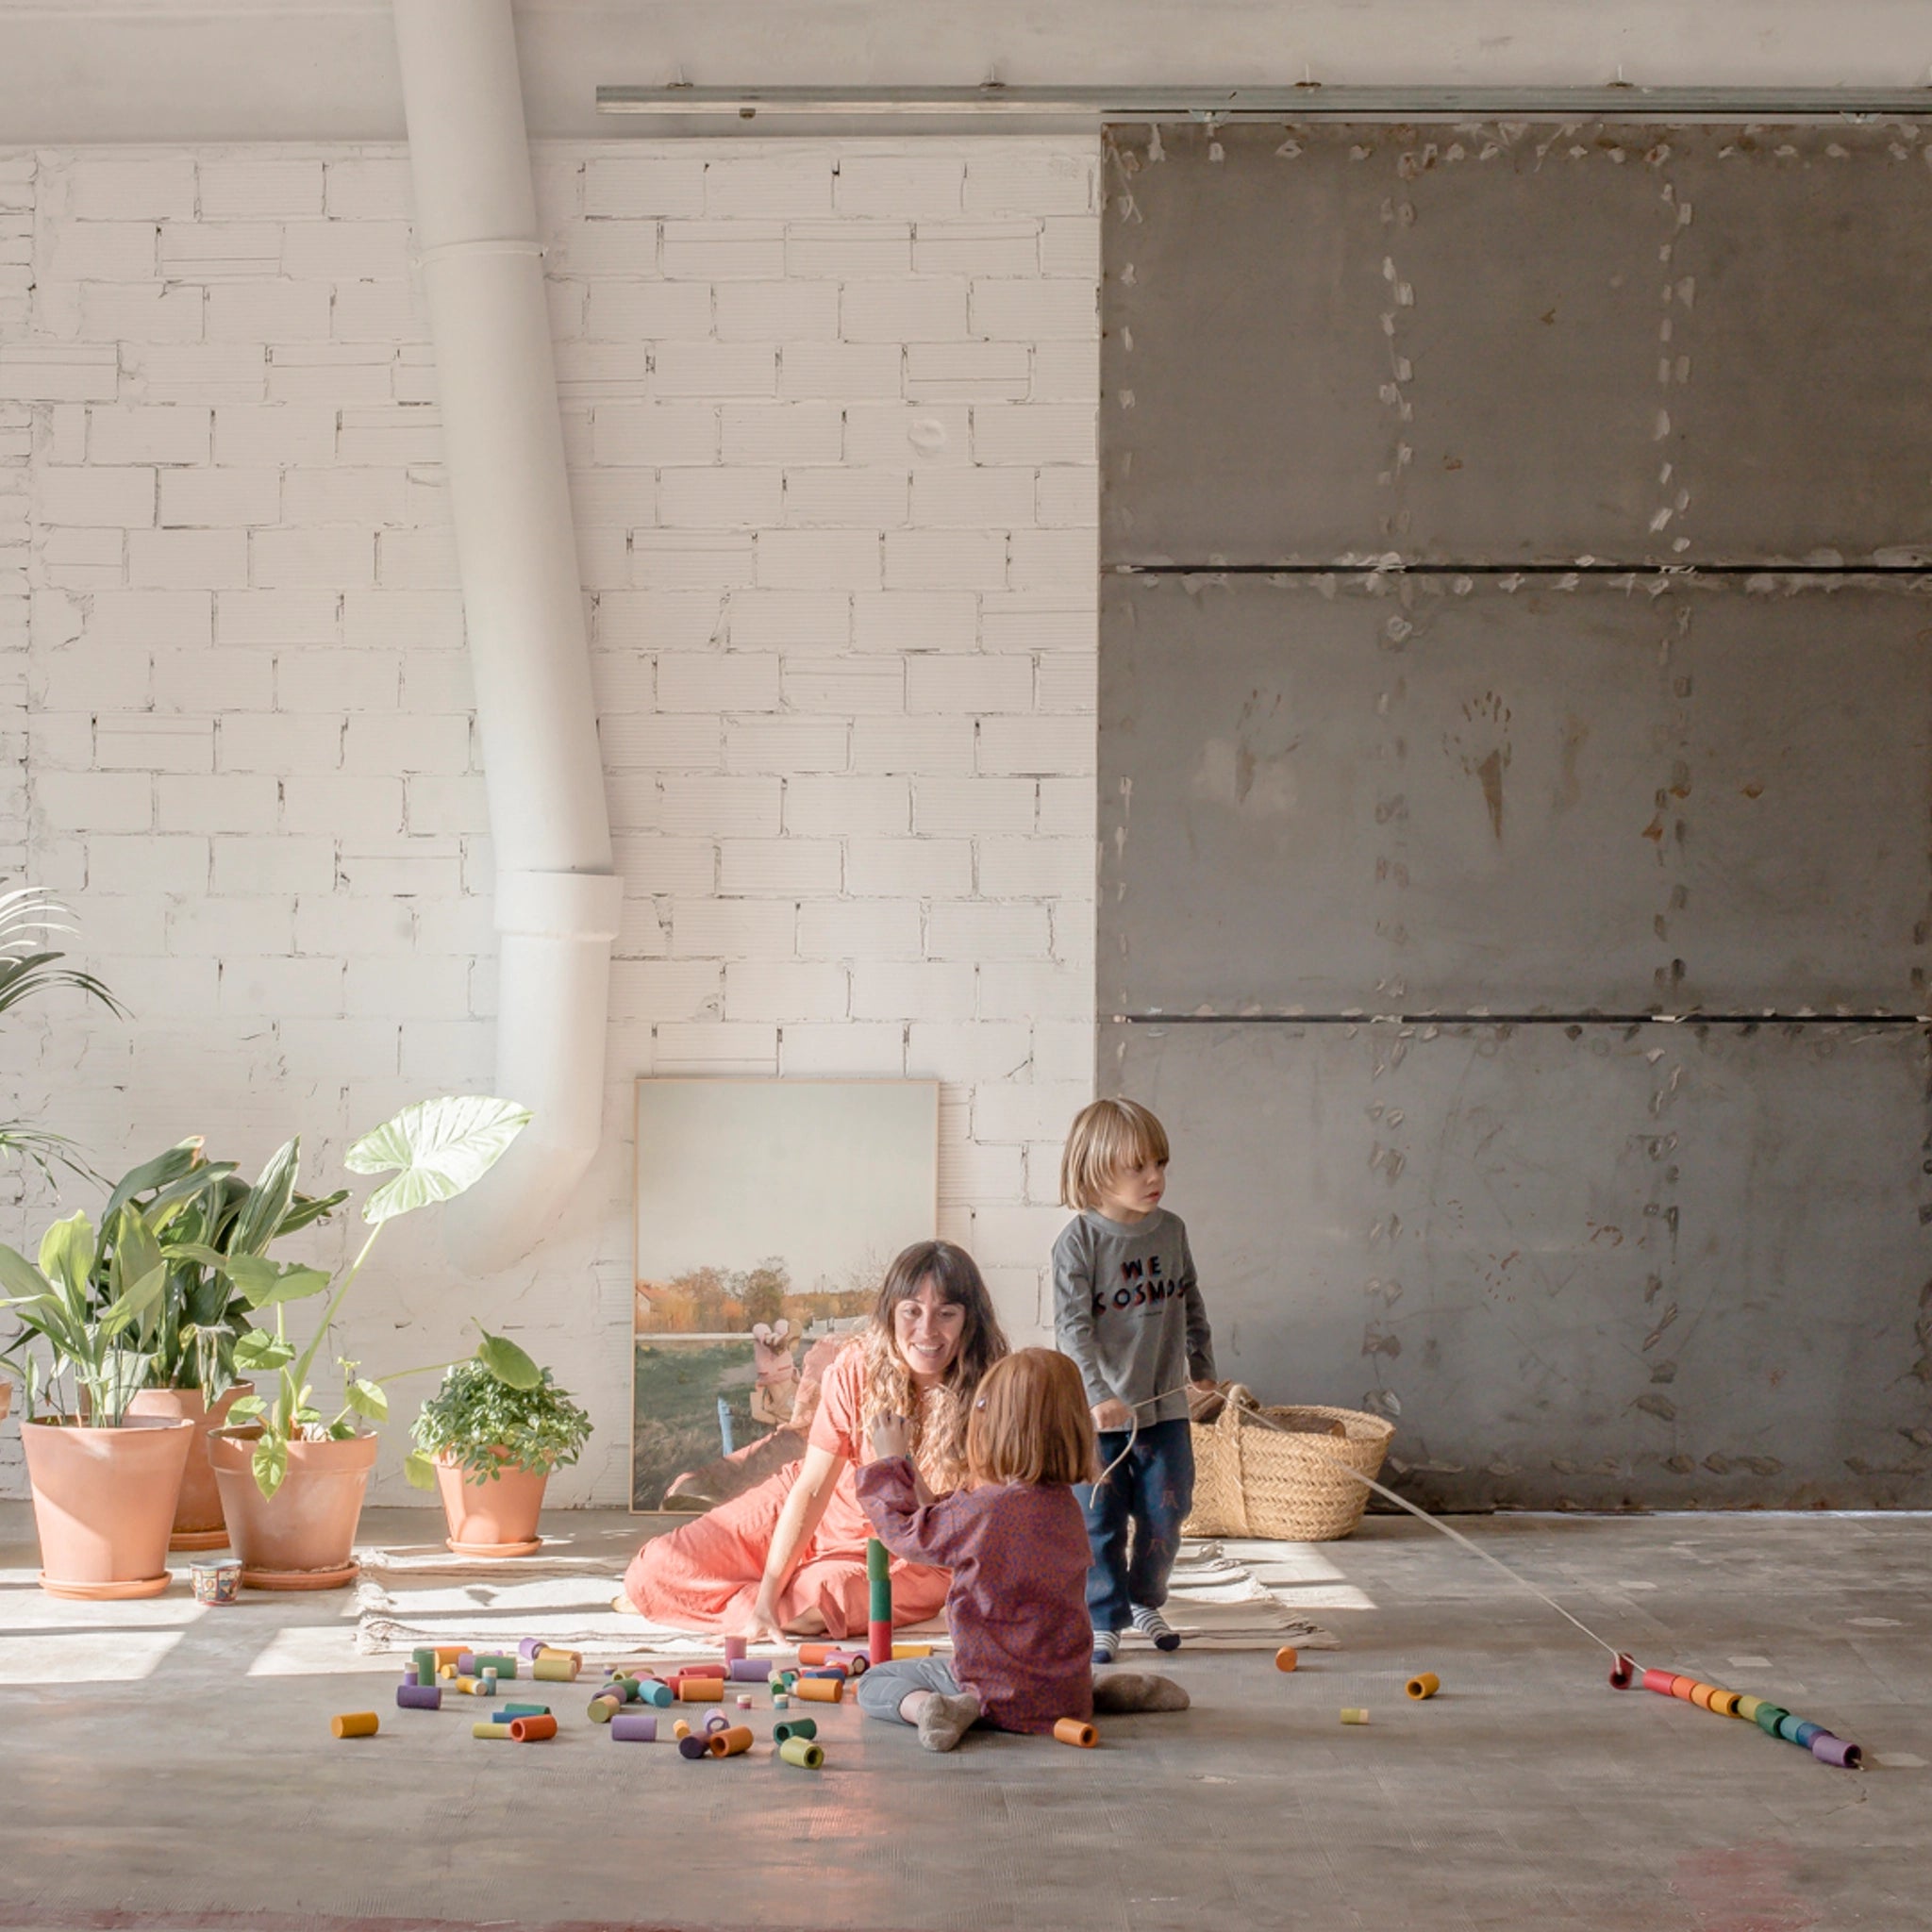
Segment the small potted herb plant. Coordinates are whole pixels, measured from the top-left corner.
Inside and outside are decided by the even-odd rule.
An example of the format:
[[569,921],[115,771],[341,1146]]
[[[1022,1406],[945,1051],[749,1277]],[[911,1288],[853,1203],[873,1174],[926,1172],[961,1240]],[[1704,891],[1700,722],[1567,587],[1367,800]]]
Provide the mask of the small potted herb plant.
[[516,1388],[504,1381],[482,1358],[473,1358],[451,1365],[439,1391],[424,1405],[412,1430],[415,1451],[407,1463],[408,1479],[419,1489],[439,1488],[449,1528],[448,1547],[456,1553],[483,1557],[514,1557],[534,1554],[540,1547],[538,1525],[547,1478],[555,1468],[575,1464],[591,1431],[591,1419],[544,1368],[534,1386]]

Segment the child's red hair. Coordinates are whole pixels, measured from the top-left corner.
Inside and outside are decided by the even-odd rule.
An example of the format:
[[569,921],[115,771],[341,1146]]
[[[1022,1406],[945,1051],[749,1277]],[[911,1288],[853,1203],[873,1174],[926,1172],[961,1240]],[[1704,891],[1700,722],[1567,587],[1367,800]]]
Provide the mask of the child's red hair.
[[1071,1358],[1053,1350],[1031,1348],[1016,1351],[995,1364],[980,1381],[967,1426],[968,1480],[975,1484],[1074,1484],[1092,1480],[1097,1473],[1096,1440],[1081,1375]]

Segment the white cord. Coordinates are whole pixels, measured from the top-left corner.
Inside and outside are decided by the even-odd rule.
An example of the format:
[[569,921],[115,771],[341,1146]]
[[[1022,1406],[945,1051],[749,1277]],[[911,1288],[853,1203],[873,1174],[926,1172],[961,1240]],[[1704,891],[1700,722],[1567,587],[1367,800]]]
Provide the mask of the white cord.
[[[1457,1531],[1388,1488],[1338,1459],[1335,1466],[1396,1506],[1454,1541],[1531,1593],[1621,1662],[1624,1655],[1555,1600],[1498,1558]],[[1242,1408],[1238,1411],[1242,1419],[1285,1434],[1298,1434],[1257,1409]],[[1095,1488],[1131,1453],[1140,1426],[1139,1414],[1135,1414],[1126,1446],[1096,1481]],[[1185,1391],[1186,1384],[1129,1407],[1136,1409],[1157,1404],[1173,1394]]]

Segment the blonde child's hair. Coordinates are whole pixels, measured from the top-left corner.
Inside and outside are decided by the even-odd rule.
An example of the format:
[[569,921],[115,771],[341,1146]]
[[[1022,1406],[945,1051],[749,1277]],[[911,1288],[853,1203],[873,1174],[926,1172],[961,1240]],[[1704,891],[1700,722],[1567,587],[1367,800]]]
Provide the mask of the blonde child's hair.
[[1159,1120],[1146,1107],[1127,1099],[1102,1099],[1090,1104],[1075,1116],[1062,1156],[1059,1191],[1061,1204],[1078,1209],[1096,1208],[1103,1199],[1108,1183],[1117,1174],[1171,1158],[1168,1136]]
[[1097,1473],[1096,1438],[1080,1373],[1071,1358],[1053,1350],[1031,1348],[1018,1350],[993,1365],[980,1383],[967,1427],[966,1460],[968,1478],[974,1484],[1074,1484],[1092,1480]]

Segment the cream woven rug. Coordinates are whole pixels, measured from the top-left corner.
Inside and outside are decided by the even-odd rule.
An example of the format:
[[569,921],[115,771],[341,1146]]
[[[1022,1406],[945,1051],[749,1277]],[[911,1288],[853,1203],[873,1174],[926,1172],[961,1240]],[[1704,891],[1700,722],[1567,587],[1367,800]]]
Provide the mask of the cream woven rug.
[[[608,1556],[577,1552],[572,1539],[548,1539],[541,1553],[524,1558],[480,1561],[425,1547],[363,1552],[357,1599],[357,1649],[369,1654],[408,1650],[419,1644],[472,1641],[480,1649],[512,1648],[524,1637],[540,1637],[602,1660],[625,1656],[675,1658],[716,1656],[717,1633],[693,1634],[611,1610],[620,1577]],[[1218,1651],[1276,1648],[1340,1649],[1334,1634],[1308,1622],[1217,1541],[1184,1543],[1165,1613],[1190,1648]],[[898,1633],[906,1641],[948,1644],[943,1618]],[[1124,1635],[1123,1651],[1153,1650],[1149,1641],[1132,1631]],[[788,1646],[758,1646],[758,1654],[790,1655]]]

